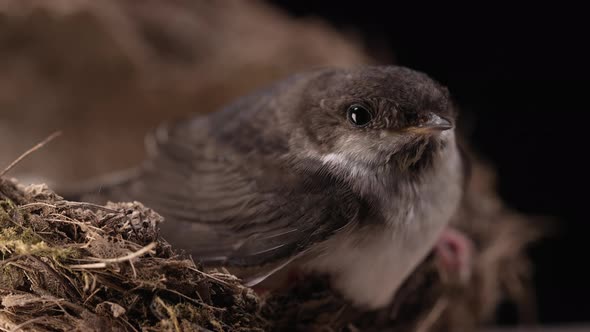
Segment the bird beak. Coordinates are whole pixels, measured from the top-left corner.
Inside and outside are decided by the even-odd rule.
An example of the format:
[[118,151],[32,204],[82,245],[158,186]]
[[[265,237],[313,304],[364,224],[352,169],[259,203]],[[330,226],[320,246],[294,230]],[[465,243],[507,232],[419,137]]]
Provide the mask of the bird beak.
[[442,117],[441,117],[436,114],[431,112],[425,119],[415,126],[408,128],[408,130],[417,133],[429,133],[448,130],[454,127],[451,121]]

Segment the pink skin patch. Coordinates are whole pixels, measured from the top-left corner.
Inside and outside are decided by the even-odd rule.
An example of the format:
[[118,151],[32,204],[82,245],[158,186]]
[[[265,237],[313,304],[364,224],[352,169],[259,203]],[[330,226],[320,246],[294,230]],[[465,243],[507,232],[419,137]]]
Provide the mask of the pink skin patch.
[[[451,227],[447,227],[442,233],[433,250],[436,258],[438,267],[442,277],[447,280],[452,279],[462,282],[469,282],[472,271],[474,248],[473,242],[465,235],[460,231]],[[295,267],[287,270],[286,277],[282,278],[277,286],[276,282],[272,287],[264,286],[265,283],[259,284],[253,287],[257,294],[263,296],[278,288],[286,288],[291,285],[301,281],[305,276],[304,271]]]
[[468,237],[458,230],[448,227],[442,233],[434,249],[439,269],[443,278],[457,278],[462,282],[466,282],[470,280],[472,270],[474,246],[472,241]]

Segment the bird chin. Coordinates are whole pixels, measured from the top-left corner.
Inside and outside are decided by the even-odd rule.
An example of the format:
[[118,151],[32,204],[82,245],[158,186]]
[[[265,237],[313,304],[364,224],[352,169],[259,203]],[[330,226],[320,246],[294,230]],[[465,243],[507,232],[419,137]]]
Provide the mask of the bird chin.
[[396,168],[404,172],[408,171],[414,173],[423,171],[433,166],[435,157],[441,150],[445,148],[447,144],[444,141],[437,137],[421,137],[421,138],[413,141],[407,144],[399,151],[390,157],[389,161],[397,166]]

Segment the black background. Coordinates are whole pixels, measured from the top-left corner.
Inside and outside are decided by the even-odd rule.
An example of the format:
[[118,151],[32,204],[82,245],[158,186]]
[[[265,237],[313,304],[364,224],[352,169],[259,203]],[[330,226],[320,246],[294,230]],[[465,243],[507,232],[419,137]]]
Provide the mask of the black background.
[[274,2],[296,16],[315,16],[325,18],[341,31],[356,31],[373,51],[391,51],[397,63],[426,72],[449,87],[467,120],[471,120],[472,140],[479,151],[497,166],[501,193],[510,206],[526,213],[553,216],[559,219],[560,234],[531,249],[536,269],[535,279],[541,322],[590,321],[590,222],[586,210],[590,208],[587,181],[589,144],[590,123],[588,97],[590,86],[584,65],[589,59],[583,50],[590,39],[582,8],[571,8],[563,2],[544,5],[502,5],[498,4],[449,6],[445,1],[435,5],[422,2],[401,5],[388,2],[373,2],[291,1],[279,0]]

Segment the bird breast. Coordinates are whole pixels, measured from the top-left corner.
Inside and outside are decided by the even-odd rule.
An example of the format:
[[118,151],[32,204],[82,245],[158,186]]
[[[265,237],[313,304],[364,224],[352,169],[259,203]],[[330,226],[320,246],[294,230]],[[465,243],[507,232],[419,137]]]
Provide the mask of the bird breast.
[[385,223],[375,223],[368,226],[353,226],[340,232],[325,242],[320,250],[314,252],[306,266],[312,271],[327,274],[331,277],[333,286],[356,305],[370,309],[380,308],[390,303],[396,291],[412,271],[424,258],[432,248],[457,207],[461,196],[461,164],[459,154],[455,146],[446,151],[445,161],[433,171],[425,175],[419,183],[407,183],[408,188],[401,188],[400,193],[404,193],[402,197],[390,197],[383,200],[384,209],[383,214],[387,219]]

